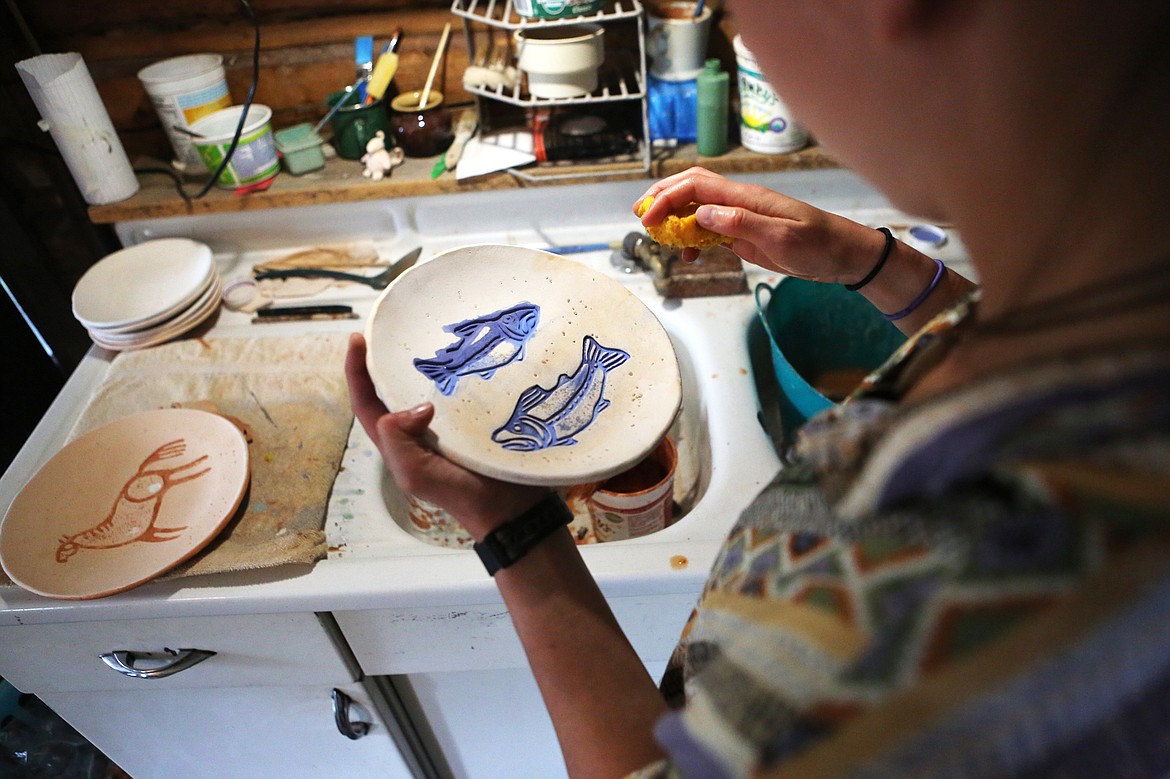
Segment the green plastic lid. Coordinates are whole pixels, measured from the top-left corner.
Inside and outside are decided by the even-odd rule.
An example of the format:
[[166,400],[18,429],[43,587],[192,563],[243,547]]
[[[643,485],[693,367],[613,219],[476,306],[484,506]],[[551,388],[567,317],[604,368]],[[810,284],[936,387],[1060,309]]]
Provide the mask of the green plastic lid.
[[277,147],[284,153],[289,153],[320,145],[322,141],[321,137],[315,132],[312,125],[308,123],[302,123],[275,132],[274,139]]

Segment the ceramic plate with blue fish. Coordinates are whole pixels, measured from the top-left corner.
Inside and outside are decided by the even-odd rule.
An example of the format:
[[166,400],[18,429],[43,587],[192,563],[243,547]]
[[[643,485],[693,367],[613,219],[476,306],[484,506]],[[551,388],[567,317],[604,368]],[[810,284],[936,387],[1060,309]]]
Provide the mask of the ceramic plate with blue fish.
[[634,465],[654,449],[673,422],[682,402],[679,366],[668,334],[650,309],[619,282],[572,259],[529,248],[481,244],[444,252],[403,274],[381,294],[367,323],[368,367],[380,396],[390,409],[403,409],[428,400],[437,408],[431,431],[434,448],[469,469],[510,482],[562,487],[603,480]]

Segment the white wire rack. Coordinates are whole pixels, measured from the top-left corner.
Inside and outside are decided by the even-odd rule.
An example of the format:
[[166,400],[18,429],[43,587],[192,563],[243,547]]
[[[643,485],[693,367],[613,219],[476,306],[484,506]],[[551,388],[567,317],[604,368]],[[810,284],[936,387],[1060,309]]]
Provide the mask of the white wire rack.
[[641,149],[637,160],[623,159],[611,164],[597,163],[541,165],[525,171],[513,170],[512,174],[527,180],[561,179],[626,174],[633,170],[649,171],[651,163],[648,121],[644,10],[639,0],[609,0],[595,13],[557,19],[535,19],[522,16],[516,12],[512,0],[454,0],[450,11],[463,20],[470,56],[474,58],[476,50],[476,24],[511,31],[527,28],[587,23],[605,24],[624,23],[633,25],[637,32],[637,50],[633,52],[609,52],[600,72],[598,87],[589,95],[567,98],[544,98],[531,96],[521,78],[512,86],[464,86],[479,99],[486,99],[524,108],[547,108],[631,101],[639,101],[642,126]]

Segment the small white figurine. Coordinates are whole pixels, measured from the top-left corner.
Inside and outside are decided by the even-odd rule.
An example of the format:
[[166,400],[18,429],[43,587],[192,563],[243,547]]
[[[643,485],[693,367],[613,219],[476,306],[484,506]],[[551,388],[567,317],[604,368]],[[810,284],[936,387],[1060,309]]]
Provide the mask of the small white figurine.
[[392,168],[402,163],[405,155],[400,147],[386,148],[384,131],[379,130],[374,137],[369,140],[366,146],[366,154],[362,156],[360,161],[366,166],[361,175],[375,181],[379,181],[389,174]]

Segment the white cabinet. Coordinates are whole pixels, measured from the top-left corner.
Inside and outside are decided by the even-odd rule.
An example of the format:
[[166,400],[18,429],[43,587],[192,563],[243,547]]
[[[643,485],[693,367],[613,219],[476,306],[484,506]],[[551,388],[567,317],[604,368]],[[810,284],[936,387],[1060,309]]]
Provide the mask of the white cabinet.
[[[393,674],[405,679],[418,710],[407,713],[414,722],[425,723],[454,779],[555,779],[566,776],[563,761],[553,728],[506,609],[501,602],[454,607],[425,607],[392,610],[338,611],[333,615],[366,674]],[[660,678],[695,601],[695,594],[689,592],[646,597],[609,597],[609,606],[653,678]]]
[[[17,625],[0,628],[0,673],[20,690],[35,694],[136,779],[190,779],[244,776],[317,779],[329,775],[357,779],[380,777],[403,779],[412,776],[346,649],[335,642],[331,619],[309,613]],[[368,733],[355,740],[341,733],[335,720],[334,689],[350,700],[348,718],[368,722]],[[167,674],[175,661],[187,664],[179,671]]]

